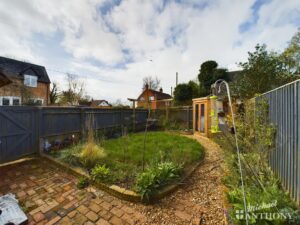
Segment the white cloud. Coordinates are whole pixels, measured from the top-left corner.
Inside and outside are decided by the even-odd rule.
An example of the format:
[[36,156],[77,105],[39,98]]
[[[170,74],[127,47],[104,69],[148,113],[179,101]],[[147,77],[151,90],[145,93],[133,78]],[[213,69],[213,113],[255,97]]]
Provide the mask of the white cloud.
[[[284,2],[276,0],[263,4],[257,13],[258,18],[254,19],[252,6],[255,0],[228,0],[198,1],[194,0],[180,1],[169,1],[165,4],[159,0],[148,1],[136,0],[124,0],[103,15],[99,9],[114,0],[79,0],[67,1],[12,0],[0,2],[0,26],[2,33],[0,37],[0,55],[11,55],[29,60],[62,70],[80,74],[87,84],[87,92],[95,98],[105,98],[111,100],[137,96],[141,89],[142,77],[149,75],[159,76],[165,91],[170,92],[170,87],[175,85],[175,73],[179,71],[179,81],[184,82],[196,77],[200,65],[203,61],[211,59],[215,60],[222,66],[231,69],[237,69],[236,62],[247,60],[247,51],[252,51],[257,43],[266,43],[271,49],[282,50],[296,30],[300,16],[299,10],[300,4],[299,0],[289,0]],[[35,34],[42,34],[42,37],[51,38],[57,33],[61,34],[61,39],[57,40],[55,48],[62,48],[66,55],[52,55],[48,59],[43,51],[52,51],[53,46],[44,47],[42,51],[39,42],[42,42],[41,37],[36,38]],[[48,70],[52,79],[64,83],[64,75]],[[240,26],[248,21],[252,21],[253,25],[241,33]]]

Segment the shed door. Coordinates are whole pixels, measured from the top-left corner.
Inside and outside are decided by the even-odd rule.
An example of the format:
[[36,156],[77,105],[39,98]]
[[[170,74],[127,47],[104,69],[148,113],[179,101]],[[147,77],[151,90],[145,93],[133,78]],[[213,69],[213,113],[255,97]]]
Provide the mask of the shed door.
[[205,116],[205,112],[206,108],[204,103],[200,105],[200,131],[201,133],[205,133],[205,123],[206,119]]
[[195,119],[194,124],[195,122],[194,127],[195,125],[195,131],[199,131],[199,104],[196,104],[195,107]]

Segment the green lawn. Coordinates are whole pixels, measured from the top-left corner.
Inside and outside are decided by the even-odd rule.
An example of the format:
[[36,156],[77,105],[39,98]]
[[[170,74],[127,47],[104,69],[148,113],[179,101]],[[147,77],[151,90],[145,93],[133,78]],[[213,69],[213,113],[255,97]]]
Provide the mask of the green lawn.
[[[105,165],[111,170],[111,182],[130,189],[133,185],[137,174],[142,171],[142,163],[144,143],[144,132],[140,133],[134,133],[127,136],[114,139],[105,140],[98,144],[103,148],[106,155],[103,159],[99,160],[99,164]],[[159,162],[172,162],[178,165],[182,165],[184,167],[200,159],[204,156],[204,149],[197,141],[180,135],[175,133],[161,132],[148,132],[146,138],[146,145],[144,159],[145,157],[145,168],[151,168],[156,167]],[[70,153],[79,153],[83,145],[77,145],[72,147],[55,153],[54,156],[62,159],[65,161],[69,161],[73,164],[76,163],[76,158],[70,157]]]

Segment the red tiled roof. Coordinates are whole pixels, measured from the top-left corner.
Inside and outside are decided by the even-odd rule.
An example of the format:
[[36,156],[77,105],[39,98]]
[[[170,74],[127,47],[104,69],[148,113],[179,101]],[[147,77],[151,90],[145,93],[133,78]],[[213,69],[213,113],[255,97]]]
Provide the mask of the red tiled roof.
[[137,100],[139,101],[142,96],[144,93],[144,92],[148,90],[149,91],[150,91],[156,96],[157,100],[171,99],[172,97],[172,96],[166,93],[165,93],[151,89],[145,89],[140,95]]

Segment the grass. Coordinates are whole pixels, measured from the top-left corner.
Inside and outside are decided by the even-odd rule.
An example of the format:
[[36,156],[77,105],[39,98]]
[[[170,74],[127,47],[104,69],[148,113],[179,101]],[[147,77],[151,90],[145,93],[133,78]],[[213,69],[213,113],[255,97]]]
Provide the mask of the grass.
[[[103,141],[98,145],[104,149],[105,155],[98,163],[100,165],[104,165],[109,168],[111,177],[110,181],[115,184],[128,188],[132,188],[135,182],[136,177],[142,170],[142,155],[144,144],[144,133],[135,133],[122,137]],[[145,169],[156,167],[160,162],[171,162],[184,167],[200,159],[204,156],[204,149],[197,141],[180,135],[176,133],[160,132],[148,132],[146,137],[145,160]],[[80,161],[76,160],[84,146],[84,144],[80,144],[61,151],[52,153],[54,156],[74,165],[80,165]]]

